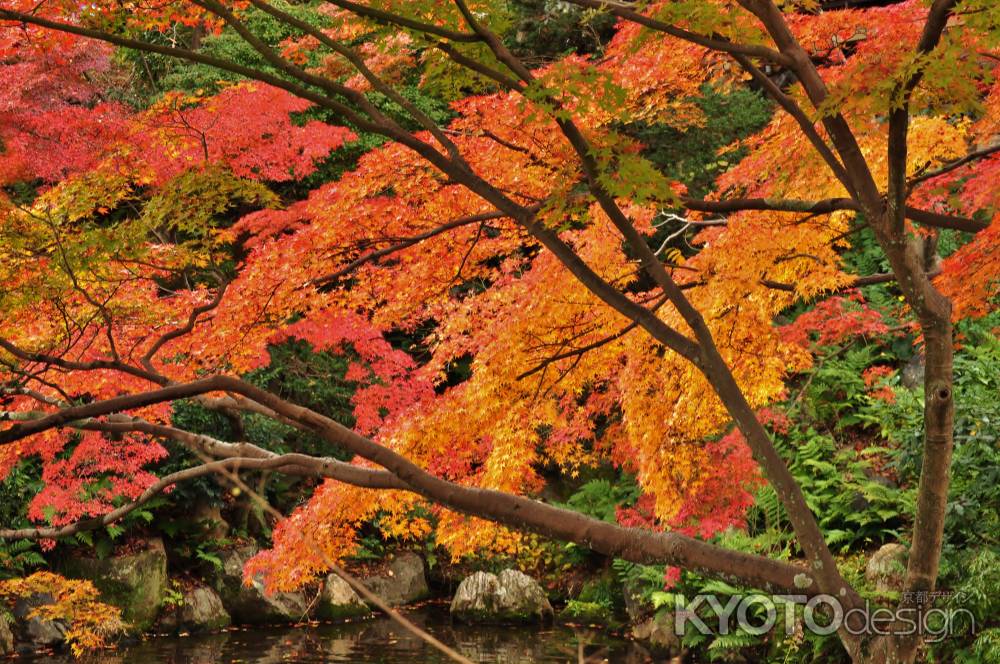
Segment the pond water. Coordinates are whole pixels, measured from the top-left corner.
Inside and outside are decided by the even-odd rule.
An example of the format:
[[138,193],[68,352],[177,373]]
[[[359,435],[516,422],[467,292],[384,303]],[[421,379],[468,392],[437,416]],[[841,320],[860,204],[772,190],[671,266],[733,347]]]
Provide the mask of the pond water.
[[[309,625],[293,628],[263,627],[239,627],[222,633],[183,637],[152,637],[144,641],[86,657],[84,661],[102,664],[281,664],[346,662],[392,664],[436,663],[451,661],[387,617],[379,617],[349,623]],[[652,661],[640,646],[626,639],[586,629],[560,626],[471,626],[451,621],[446,605],[433,604],[404,612],[408,618],[474,662],[486,664],[556,663],[579,662],[579,649],[582,642],[587,662],[639,663]],[[68,654],[34,654],[13,660],[35,664],[80,664]]]

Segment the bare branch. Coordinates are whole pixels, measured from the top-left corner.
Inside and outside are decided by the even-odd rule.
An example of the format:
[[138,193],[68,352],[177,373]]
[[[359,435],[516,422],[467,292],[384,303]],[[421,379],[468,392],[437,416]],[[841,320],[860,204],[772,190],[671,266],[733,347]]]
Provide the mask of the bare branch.
[[692,32],[643,15],[624,3],[614,2],[607,0],[567,0],[567,2],[588,8],[605,10],[620,18],[625,19],[652,29],[715,51],[763,59],[782,66],[790,66],[790,58],[767,47],[734,43],[720,37],[711,37]]
[[413,246],[423,241],[461,227],[507,217],[503,212],[493,211],[458,218],[419,234],[407,238],[387,247],[364,255],[352,261],[335,272],[315,278],[309,281],[307,285],[320,286],[334,282],[346,276],[365,264],[370,263]]
[[[581,347],[557,354],[546,359],[534,367],[518,375],[515,379],[519,381],[543,370],[548,366],[561,360],[580,356],[620,339],[630,332],[638,327],[638,323],[634,321],[615,333]],[[655,313],[667,300],[664,295],[649,309]]]
[[382,23],[394,25],[418,32],[446,39],[450,41],[470,43],[481,41],[479,35],[450,30],[432,24],[426,23],[378,9],[346,0],[325,0],[329,3],[347,10],[353,13]]
[[227,443],[202,434],[197,434],[173,427],[156,424],[134,418],[120,417],[109,421],[89,421],[78,425],[73,428],[119,433],[126,432],[141,432],[182,443],[190,449],[199,450],[215,458],[267,459],[271,460],[282,459],[288,467],[279,471],[285,474],[305,475],[332,479],[356,486],[374,489],[407,489],[406,485],[388,472],[365,468],[330,458],[324,458],[295,453],[280,455],[247,442],[237,443]]
[[[851,290],[866,286],[886,283],[890,283],[896,281],[896,275],[893,273],[880,273],[856,278],[850,283],[842,287],[829,292],[829,294],[833,294]],[[769,280],[761,280],[761,284],[771,289],[789,292],[796,292],[797,288],[793,285]],[[940,273],[940,269],[928,274],[930,278]]]
[[205,304],[194,308],[191,313],[185,325],[170,331],[159,337],[140,360],[143,367],[152,374],[158,374],[152,363],[156,355],[166,344],[175,339],[185,336],[194,330],[200,316],[213,310],[218,307],[222,300],[228,285],[227,283],[221,284],[212,300]]
[[992,146],[971,152],[964,157],[948,163],[936,169],[919,174],[907,180],[907,190],[911,191],[918,185],[928,180],[935,178],[953,171],[965,165],[996,153],[1000,151],[1000,143]]
[[[748,198],[716,201],[693,199],[682,199],[682,206],[693,211],[725,214],[740,211],[767,211],[797,213],[824,214],[840,210],[863,211],[861,205],[855,200],[848,198],[833,198],[814,201],[791,199]],[[933,212],[909,206],[905,206],[904,210],[906,218],[922,225],[946,229],[953,229],[974,233],[986,229],[989,224],[967,217]]]
[[[322,550],[312,533],[307,531],[304,535],[314,552],[342,579],[365,599],[403,627],[446,655],[452,660],[464,664],[472,664],[471,661],[407,619],[401,613],[390,606],[380,597],[343,569]],[[234,472],[223,473],[234,485],[242,490],[275,519],[282,519],[283,515],[274,508],[259,492],[252,489]]]
[[96,360],[88,362],[69,361],[52,354],[25,351],[8,340],[0,337],[0,347],[22,361],[38,363],[57,367],[67,370],[85,371],[104,370],[111,370],[123,372],[146,380],[155,384],[164,385],[168,382],[166,378],[157,372],[146,370],[113,360]]
[[15,529],[0,529],[0,540],[41,539],[52,539],[74,535],[79,532],[93,530],[114,523],[140,507],[172,485],[202,476],[231,470],[246,469],[250,470],[279,469],[290,464],[280,456],[275,458],[263,459],[231,458],[208,463],[173,473],[162,478],[148,488],[134,501],[113,510],[99,517],[80,521],[60,527],[42,527]]

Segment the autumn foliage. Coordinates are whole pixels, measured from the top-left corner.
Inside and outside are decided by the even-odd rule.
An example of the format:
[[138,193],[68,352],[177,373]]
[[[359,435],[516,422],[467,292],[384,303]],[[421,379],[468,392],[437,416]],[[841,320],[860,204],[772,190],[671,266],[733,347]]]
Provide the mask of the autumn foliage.
[[[367,130],[326,114],[304,97],[257,80],[223,85],[216,91],[168,91],[140,110],[105,97],[124,76],[110,49],[27,26],[6,34],[0,71],[0,183],[34,188],[35,198],[4,197],[0,221],[0,322],[6,419],[14,421],[219,373],[243,375],[269,364],[268,348],[293,338],[348,357],[355,429],[435,475],[457,484],[538,497],[553,470],[574,478],[582,468],[607,463],[634,473],[643,493],[637,507],[619,513],[621,523],[706,538],[741,525],[764,476],[705,372],[637,327],[584,285],[533,232],[406,145],[390,140],[366,152],[343,174],[298,197],[287,193]],[[532,82],[514,91],[477,71],[465,71],[424,38],[342,10],[321,9],[323,39],[357,43],[364,69],[393,85],[421,70],[424,90],[451,80],[450,118],[438,132],[419,126],[410,135],[444,153],[452,149],[476,176],[535,214],[533,224],[555,233],[596,275],[675,330],[691,333],[688,319],[641,270],[593,183],[618,206],[701,316],[750,408],[766,419],[766,406],[785,397],[788,379],[811,366],[816,348],[856,336],[887,334],[890,326],[862,298],[843,254],[864,219],[857,209],[685,211],[688,183],[667,178],[629,127],[642,122],[696,132],[706,122],[694,100],[707,85],[728,91],[746,86],[750,77],[728,55],[622,20],[601,57],[573,54],[531,69]],[[935,267],[935,284],[954,301],[955,319],[992,310],[1000,281],[996,218],[1000,153],[951,167],[969,153],[995,145],[1000,127],[1000,93],[989,3],[979,3],[988,19],[973,13],[948,35],[942,57],[930,59],[913,104],[905,171],[911,181],[910,206],[983,221],[984,229]],[[407,541],[431,536],[455,558],[478,553],[516,554],[531,542],[519,532],[453,511],[415,493],[361,488],[329,479],[273,530],[273,548],[255,557],[246,572],[264,572],[272,590],[295,589],[356,549],[358,528],[376,518],[385,536]],[[927,6],[915,0],[876,8],[810,12],[788,7],[788,24],[829,85],[829,95],[808,122],[825,139],[821,117],[839,112],[851,129],[881,191],[889,186],[886,113],[896,106],[900,71],[909,71]],[[45,487],[31,504],[31,519],[54,527],[105,513],[153,485],[166,449],[150,435],[59,428],[0,447],[0,474],[32,455],[43,459]],[[730,199],[797,200],[845,199],[851,196],[791,115],[776,111],[764,128],[734,145],[743,157],[722,172],[708,203]],[[126,13],[114,2],[88,4],[82,25],[122,27],[130,36],[182,24],[218,34],[221,14],[184,1]],[[757,45],[770,42],[758,20],[720,0],[692,13],[688,3],[651,2],[642,13],[684,29]],[[314,34],[270,45],[305,73],[335,82],[345,100],[361,105],[376,84]],[[446,30],[462,30],[462,18],[450,3],[375,2]],[[173,421],[170,403],[129,409],[128,416],[165,426]],[[589,143],[594,177],[564,129],[569,118]],[[775,319],[801,302],[817,305],[788,325]],[[51,3],[42,10],[54,18],[70,16],[75,3]],[[927,239],[943,231],[909,220],[908,233]],[[418,342],[419,352],[407,353],[394,341],[402,334]],[[462,46],[466,58],[480,57],[482,45]],[[788,96],[805,105],[805,94],[793,84]],[[253,11],[247,3],[231,4],[238,16]],[[865,376],[875,392],[880,376]]]
[[125,626],[121,619],[121,611],[100,601],[99,593],[90,581],[69,580],[50,572],[37,572],[25,578],[0,581],[0,598],[11,604],[18,599],[25,600],[41,594],[51,595],[53,602],[31,608],[28,614],[29,618],[45,621],[59,621],[67,626],[65,637],[73,653],[78,656],[88,651],[103,647],[124,630]]

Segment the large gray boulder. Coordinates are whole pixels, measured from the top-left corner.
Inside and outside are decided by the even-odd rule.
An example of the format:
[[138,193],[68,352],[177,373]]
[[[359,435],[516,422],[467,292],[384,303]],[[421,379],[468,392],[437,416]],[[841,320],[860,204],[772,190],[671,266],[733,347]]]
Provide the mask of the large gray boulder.
[[896,592],[901,591],[906,571],[907,551],[906,547],[898,543],[890,543],[882,546],[874,553],[867,563],[865,571],[865,579],[874,586],[876,591],[880,593]]
[[67,624],[61,621],[55,621],[43,620],[37,617],[30,617],[31,611],[37,607],[55,603],[54,597],[48,593],[38,593],[25,598],[18,598],[13,607],[13,612],[18,641],[30,644],[35,647],[51,647],[61,644],[64,640],[68,628]]
[[352,587],[342,578],[336,574],[330,574],[324,580],[315,610],[315,617],[328,620],[350,618],[369,615],[372,611]]
[[132,632],[142,632],[148,630],[155,621],[167,589],[167,558],[162,539],[153,538],[143,542],[136,550],[102,559],[90,558],[74,558],[66,560],[61,566],[66,577],[90,580],[101,594],[101,600],[122,610],[122,618]]
[[306,615],[309,606],[304,595],[299,592],[293,592],[266,594],[261,575],[254,577],[249,585],[244,584],[244,565],[256,552],[256,547],[242,547],[222,553],[223,566],[218,580],[219,592],[223,605],[236,624],[279,624],[300,622]]
[[543,590],[535,580],[519,571],[508,569],[497,575],[484,572],[478,572],[466,578],[459,584],[451,604],[451,614],[458,619],[468,622],[525,622],[551,620],[554,613],[551,605]]
[[384,574],[366,578],[361,582],[390,606],[398,606],[412,603],[425,598],[430,594],[424,571],[423,560],[417,555],[411,552],[406,552],[396,556],[389,564],[388,569]]
[[195,633],[217,631],[228,627],[232,621],[219,596],[213,589],[205,586],[199,586],[187,591],[183,594],[182,603],[178,609],[177,621],[179,630]]

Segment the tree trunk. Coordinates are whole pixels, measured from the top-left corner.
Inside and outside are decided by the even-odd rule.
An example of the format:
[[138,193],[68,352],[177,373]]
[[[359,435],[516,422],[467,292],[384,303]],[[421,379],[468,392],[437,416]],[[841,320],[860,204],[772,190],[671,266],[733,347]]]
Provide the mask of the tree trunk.
[[[915,509],[915,516],[906,577],[898,610],[914,610],[934,591],[939,570],[949,486],[953,439],[954,395],[953,384],[953,329],[951,319],[952,303],[935,288],[928,275],[928,268],[933,266],[936,256],[928,255],[927,246],[937,246],[921,237],[908,237],[901,221],[886,215],[872,227],[891,264],[904,298],[918,319],[924,340],[926,358],[923,455]],[[920,633],[906,634],[895,632],[888,636],[864,640],[859,651],[850,653],[856,662],[887,662],[903,664],[914,662],[923,641]]]

